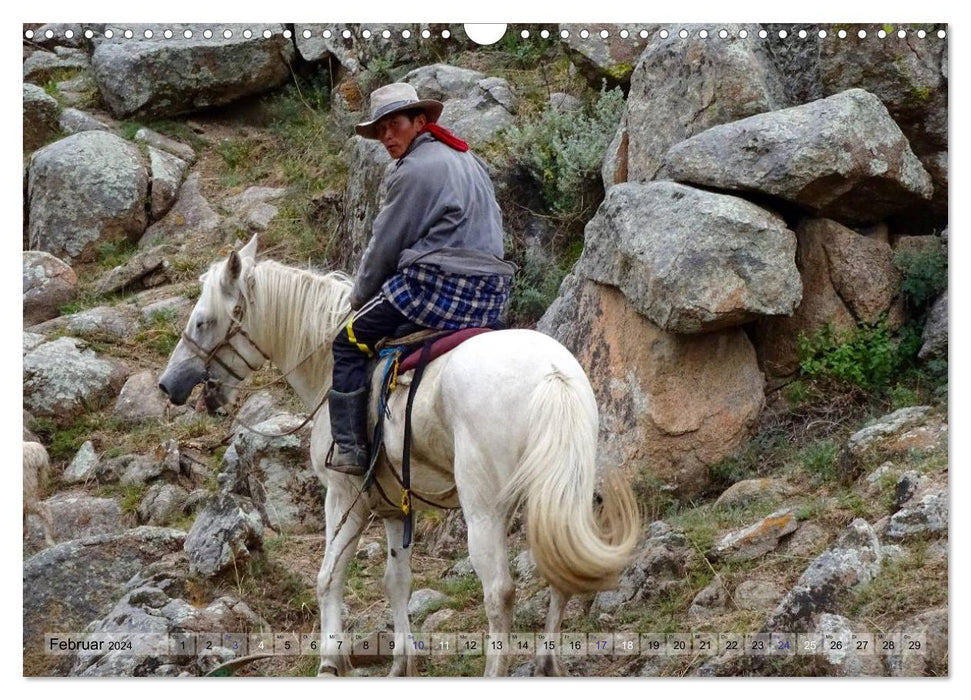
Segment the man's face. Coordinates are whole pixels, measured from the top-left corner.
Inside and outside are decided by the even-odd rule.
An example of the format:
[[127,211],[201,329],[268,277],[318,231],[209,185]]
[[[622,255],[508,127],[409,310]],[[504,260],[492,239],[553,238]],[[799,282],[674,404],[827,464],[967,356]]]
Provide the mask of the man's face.
[[391,157],[396,159],[402,156],[427,122],[424,114],[417,115],[413,120],[403,113],[397,113],[381,119],[376,125],[376,131],[378,138],[385,147]]

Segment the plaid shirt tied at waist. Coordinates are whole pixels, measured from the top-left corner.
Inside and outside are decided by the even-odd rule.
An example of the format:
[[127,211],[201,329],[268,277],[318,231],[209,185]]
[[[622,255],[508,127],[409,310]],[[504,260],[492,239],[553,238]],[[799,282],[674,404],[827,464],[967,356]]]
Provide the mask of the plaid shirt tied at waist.
[[404,268],[383,284],[382,292],[395,308],[411,321],[428,328],[443,330],[455,330],[472,327],[488,327],[497,322],[509,296],[511,278],[501,275],[461,275],[444,273],[436,266],[416,264]]

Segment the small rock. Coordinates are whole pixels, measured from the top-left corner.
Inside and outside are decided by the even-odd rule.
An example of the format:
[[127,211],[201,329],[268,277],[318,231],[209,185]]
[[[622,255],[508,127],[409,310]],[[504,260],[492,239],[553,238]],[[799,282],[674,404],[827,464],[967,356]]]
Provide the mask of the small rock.
[[662,523],[653,523],[648,530],[648,538],[631,564],[622,572],[616,589],[597,593],[591,607],[591,613],[610,612],[617,610],[628,604],[650,599],[673,586],[681,585],[694,554],[683,535]]
[[800,526],[792,536],[787,543],[786,553],[791,556],[800,557],[808,557],[817,555],[830,539],[829,533],[821,526],[815,523],[809,522]]
[[475,575],[475,571],[471,561],[470,557],[465,557],[454,564],[445,574],[446,579],[460,578],[461,577]]
[[571,95],[559,92],[555,92],[550,95],[549,102],[552,109],[557,112],[564,113],[576,110],[582,108],[582,102],[577,98]]
[[166,414],[168,406],[168,398],[158,389],[158,379],[155,371],[147,370],[129,378],[122,389],[113,409],[112,416],[117,420],[126,424],[137,424],[156,419],[163,418]]
[[[45,502],[51,513],[53,526],[53,537],[56,542],[62,542],[100,535],[107,535],[120,533],[126,530],[119,505],[113,499],[92,497],[84,493],[68,493],[57,494]],[[25,546],[43,548],[44,540],[43,533],[38,523],[30,523],[35,526],[31,528]]]
[[138,330],[137,313],[133,307],[128,305],[101,306],[53,319],[32,327],[34,331],[46,334],[62,332],[75,336],[108,336],[113,339],[120,340],[130,339]]
[[196,158],[194,150],[189,146],[181,142],[158,133],[147,128],[141,128],[135,133],[134,140],[139,143],[143,143],[151,147],[168,153],[175,156],[185,162],[191,164],[195,162]]
[[513,561],[513,567],[516,573],[517,579],[520,583],[527,583],[533,580],[536,575],[536,563],[530,550],[523,550]]
[[732,508],[744,506],[758,500],[781,497],[789,494],[792,490],[785,481],[778,479],[750,479],[735,483],[723,492],[714,503],[713,508]]
[[72,484],[84,482],[95,477],[98,471],[99,463],[99,458],[94,449],[92,441],[85,441],[81,446],[72,461],[61,476],[61,481],[67,484]]
[[108,131],[110,128],[91,115],[72,107],[64,109],[60,116],[59,121],[60,128],[68,134],[78,133],[84,131],[96,131],[94,130]]
[[712,553],[717,557],[733,561],[743,561],[759,557],[776,548],[780,538],[795,531],[799,525],[792,509],[784,509],[773,513],[760,521],[742,530],[730,533],[714,546]]
[[24,356],[23,365],[24,380],[23,384],[24,406],[38,416],[50,416],[59,421],[68,421],[77,415],[113,397],[121,386],[127,374],[127,367],[118,360],[101,357],[92,351],[80,340],[68,337],[62,337],[38,346]]
[[361,550],[356,553],[356,558],[371,562],[376,562],[381,560],[384,555],[384,549],[380,542],[370,542]]
[[199,514],[185,540],[184,550],[188,554],[190,572],[207,578],[214,576],[235,562],[237,566],[248,558],[251,550],[262,547],[263,525],[258,512],[247,499],[227,494],[215,497]]
[[157,272],[168,269],[169,263],[167,258],[177,250],[171,246],[161,245],[135,255],[123,264],[116,267],[101,277],[97,284],[96,292],[101,295],[105,295],[117,293],[144,283],[145,279]]
[[149,525],[165,525],[176,515],[181,513],[187,496],[186,491],[179,486],[172,484],[153,484],[139,505],[137,511],[140,521]]
[[23,251],[23,321],[25,328],[58,316],[60,307],[76,298],[78,277],[71,267],[51,254],[40,251]]
[[875,529],[864,520],[859,518],[853,521],[834,546],[828,549],[814,559],[803,573],[793,589],[786,595],[772,614],[766,624],[767,628],[794,630],[805,624],[815,613],[832,612],[839,598],[854,586],[868,582],[878,575],[883,561],[883,554]]
[[429,633],[437,631],[443,624],[451,619],[456,615],[455,611],[449,608],[442,608],[430,614],[423,623],[421,629],[423,633]]
[[447,603],[449,599],[447,595],[433,589],[425,588],[413,592],[409,601],[407,609],[409,616],[418,617],[424,615],[434,608],[438,608]]
[[183,159],[149,146],[150,165],[152,174],[151,201],[151,213],[153,220],[157,220],[169,210],[174,202],[188,167],[188,163]]
[[716,576],[714,580],[697,594],[693,600],[688,612],[689,617],[697,619],[709,617],[727,609],[729,598],[725,588],[725,584],[721,576]]
[[467,543],[468,539],[467,530],[461,509],[457,509],[448,512],[444,520],[429,539],[429,555],[437,557],[453,556],[457,553],[467,551]]
[[914,496],[923,480],[922,475],[913,470],[909,470],[900,476],[895,488],[894,499],[895,510],[899,510],[908,501]]
[[873,425],[867,427],[853,434],[847,442],[847,449],[855,456],[861,455],[879,439],[901,433],[919,423],[925,418],[932,408],[928,406],[915,406],[901,409],[882,417]]
[[776,606],[782,597],[783,593],[773,582],[761,580],[747,580],[737,586],[734,593],[734,600],[739,609],[762,611],[768,612]]
[[885,531],[881,529],[881,534],[886,538],[899,541],[905,541],[939,534],[947,532],[949,511],[947,489],[943,488],[928,494],[898,511],[891,516]]
[[887,663],[891,675],[897,677],[905,676],[916,677],[931,675],[946,676],[948,671],[949,625],[948,621],[949,615],[948,608],[944,607],[923,612],[902,622],[891,630],[892,634],[910,635],[910,640],[921,641],[918,637],[923,636],[920,653],[915,652],[906,645],[896,653],[887,657]]
[[817,617],[816,630],[824,635],[830,640],[821,652],[826,662],[832,666],[833,675],[845,677],[876,676],[884,676],[885,672],[880,656],[875,653],[864,654],[857,653],[853,645],[853,631],[861,631],[860,626],[839,615],[824,613]]
[[58,115],[59,107],[58,102],[39,86],[28,83],[23,83],[23,142],[24,154],[29,153],[42,146],[57,134],[58,126]]
[[177,297],[171,297],[147,304],[141,309],[141,319],[143,323],[151,323],[156,319],[160,317],[173,317],[180,318],[184,316],[187,317],[194,305],[193,301],[184,297],[179,296]]
[[154,457],[146,455],[131,455],[118,458],[119,462],[116,465],[112,459],[104,466],[115,474],[119,468],[125,468],[119,479],[120,485],[143,485],[163,474],[164,464]]

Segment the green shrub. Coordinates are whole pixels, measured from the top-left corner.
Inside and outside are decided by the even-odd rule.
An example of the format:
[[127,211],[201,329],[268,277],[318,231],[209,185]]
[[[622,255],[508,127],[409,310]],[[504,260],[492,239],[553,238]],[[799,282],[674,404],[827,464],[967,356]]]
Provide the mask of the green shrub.
[[836,460],[840,450],[840,446],[835,440],[822,440],[807,446],[800,451],[799,460],[806,470],[823,481],[832,480],[836,474]]
[[557,296],[560,285],[568,269],[561,265],[556,260],[534,253],[527,252],[524,262],[513,279],[509,302],[506,314],[507,325],[518,327],[532,326],[536,323]]
[[811,379],[828,378],[854,385],[869,391],[884,389],[895,376],[913,363],[920,348],[920,330],[913,324],[906,325],[894,335],[884,318],[873,324],[860,323],[856,329],[847,335],[838,335],[830,324],[811,337],[801,334],[798,341],[801,373]]
[[947,288],[948,278],[948,264],[946,249],[941,245],[917,251],[906,250],[898,253],[894,258],[894,264],[902,273],[901,289],[915,310],[923,310],[927,304]]
[[506,134],[506,142],[514,162],[526,170],[540,186],[545,204],[551,212],[567,219],[581,218],[596,207],[602,195],[600,172],[604,154],[615,133],[624,103],[624,96],[619,87],[609,91],[602,91],[595,103],[582,109],[563,112],[547,107],[537,120],[509,130]]

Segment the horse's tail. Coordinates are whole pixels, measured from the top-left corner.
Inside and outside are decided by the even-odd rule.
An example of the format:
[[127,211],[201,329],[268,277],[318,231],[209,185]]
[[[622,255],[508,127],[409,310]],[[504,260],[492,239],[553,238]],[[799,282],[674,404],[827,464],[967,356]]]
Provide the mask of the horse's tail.
[[539,572],[555,587],[567,594],[609,589],[614,586],[618,575],[628,562],[639,535],[640,519],[635,497],[625,479],[613,469],[603,475],[601,490],[602,504],[594,508],[595,460],[598,425],[597,407],[591,391],[555,367],[532,392],[527,409],[528,443],[517,469],[500,496],[510,509],[524,504],[527,518],[528,541]]

